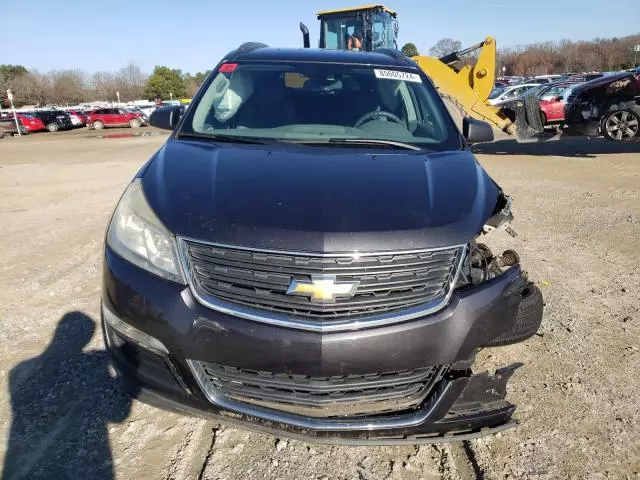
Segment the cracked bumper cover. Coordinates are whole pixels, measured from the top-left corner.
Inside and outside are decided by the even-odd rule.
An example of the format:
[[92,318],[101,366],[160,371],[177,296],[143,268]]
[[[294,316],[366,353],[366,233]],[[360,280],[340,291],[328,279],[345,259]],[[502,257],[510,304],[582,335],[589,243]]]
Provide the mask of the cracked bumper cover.
[[[259,324],[211,311],[194,301],[187,288],[161,280],[127,263],[107,250],[104,271],[103,305],[125,322],[163,343],[168,353],[152,352],[138,345],[103,321],[106,342],[112,355],[113,363],[126,389],[132,396],[157,407],[289,437],[305,439],[321,443],[387,444],[404,443],[434,443],[471,438],[497,432],[516,425],[511,418],[516,407],[505,400],[507,381],[519,365],[512,365],[492,373],[472,374],[469,361],[475,350],[512,327],[520,301],[523,282],[519,268],[513,267],[504,274],[481,285],[455,294],[446,308],[434,314],[405,323],[367,330],[326,334],[299,331]],[[420,408],[406,412],[345,419],[308,417],[212,398],[205,393],[189,365],[189,359],[193,359],[266,371],[284,371],[314,376],[408,369],[432,365],[452,366]]]

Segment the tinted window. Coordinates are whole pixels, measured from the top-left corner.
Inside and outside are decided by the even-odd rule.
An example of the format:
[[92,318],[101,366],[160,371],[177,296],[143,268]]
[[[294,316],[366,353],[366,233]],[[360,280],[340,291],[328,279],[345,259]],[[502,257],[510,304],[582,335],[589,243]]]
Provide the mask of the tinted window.
[[212,76],[200,101],[189,108],[182,131],[213,134],[219,133],[296,140],[332,138],[353,138],[391,140],[413,143],[428,143],[430,148],[459,148],[459,135],[433,86],[416,70],[406,70],[396,67],[377,68],[369,66],[320,63],[288,63],[240,64],[233,71]]

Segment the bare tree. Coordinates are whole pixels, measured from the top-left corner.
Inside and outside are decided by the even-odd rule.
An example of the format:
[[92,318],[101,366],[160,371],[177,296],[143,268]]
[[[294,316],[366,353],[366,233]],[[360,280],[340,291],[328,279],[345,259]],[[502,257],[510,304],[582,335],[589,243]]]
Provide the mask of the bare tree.
[[429,50],[430,55],[438,58],[446,55],[453,52],[461,49],[462,44],[459,40],[455,40],[450,38],[444,38],[440,40],[432,47]]
[[52,89],[51,83],[47,77],[36,71],[32,71],[15,80],[13,88],[16,99],[16,103],[20,105],[44,105],[53,100]]
[[128,101],[142,98],[144,95],[144,90],[147,79],[147,75],[143,73],[137,65],[131,63],[119,70],[116,79],[116,84],[122,101]]
[[54,102],[59,103],[78,103],[87,99],[88,77],[84,71],[77,69],[73,70],[52,71],[47,75],[52,84],[52,94]]

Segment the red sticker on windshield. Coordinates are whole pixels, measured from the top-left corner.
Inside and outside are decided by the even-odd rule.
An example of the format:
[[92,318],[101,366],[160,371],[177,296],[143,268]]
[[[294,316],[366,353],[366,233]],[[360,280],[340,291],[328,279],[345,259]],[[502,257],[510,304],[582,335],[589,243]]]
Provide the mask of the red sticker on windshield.
[[229,73],[234,72],[238,65],[237,63],[225,63],[220,66],[219,71],[221,73]]

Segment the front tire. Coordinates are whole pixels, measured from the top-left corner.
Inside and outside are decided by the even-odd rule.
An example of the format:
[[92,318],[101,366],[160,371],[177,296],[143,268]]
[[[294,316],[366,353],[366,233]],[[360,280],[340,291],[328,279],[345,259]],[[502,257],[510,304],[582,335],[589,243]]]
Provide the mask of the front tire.
[[544,304],[542,293],[538,287],[530,282],[526,284],[522,294],[522,300],[519,307],[515,323],[511,329],[488,343],[489,347],[510,345],[521,342],[531,337],[536,333],[540,326],[542,321]]
[[59,129],[59,127],[57,123],[49,123],[46,127],[49,132],[57,132]]
[[618,142],[627,142],[636,140],[640,134],[640,107],[631,107],[631,108],[613,111],[605,115],[602,121],[602,132],[605,139]]
[[129,124],[131,128],[140,128],[141,126],[141,122],[139,119],[135,118],[130,120]]
[[97,120],[92,123],[92,127],[96,130],[100,130],[104,128],[104,123],[100,121]]

